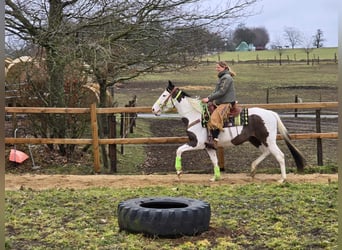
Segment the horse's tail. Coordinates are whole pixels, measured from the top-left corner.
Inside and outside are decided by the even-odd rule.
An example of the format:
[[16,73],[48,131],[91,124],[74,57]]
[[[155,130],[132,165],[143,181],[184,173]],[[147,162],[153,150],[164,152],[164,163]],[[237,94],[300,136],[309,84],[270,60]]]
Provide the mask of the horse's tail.
[[278,130],[282,136],[286,143],[286,144],[290,151],[295,161],[297,168],[298,171],[301,172],[303,171],[305,165],[305,161],[304,157],[300,151],[298,149],[292,142],[288,132],[282,121],[277,113],[274,113],[276,117]]

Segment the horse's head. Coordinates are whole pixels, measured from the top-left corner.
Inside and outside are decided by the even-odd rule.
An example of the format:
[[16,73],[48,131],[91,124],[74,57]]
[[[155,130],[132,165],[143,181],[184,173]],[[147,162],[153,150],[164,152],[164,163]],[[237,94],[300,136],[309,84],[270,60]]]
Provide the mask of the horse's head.
[[152,113],[156,114],[154,115],[159,115],[163,112],[166,112],[171,109],[175,107],[174,106],[172,99],[174,96],[172,95],[176,94],[177,90],[179,91],[179,89],[174,86],[170,80],[169,83],[167,87],[154,104],[153,103],[152,109]]

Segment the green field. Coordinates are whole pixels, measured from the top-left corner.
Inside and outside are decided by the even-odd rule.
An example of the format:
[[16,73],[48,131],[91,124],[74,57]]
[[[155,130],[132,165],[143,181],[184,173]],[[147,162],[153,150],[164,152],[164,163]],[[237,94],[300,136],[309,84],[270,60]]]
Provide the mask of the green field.
[[[165,250],[213,250],[234,249],[238,250],[251,249],[337,249],[337,183],[323,184],[263,184],[207,186],[176,184],[172,187],[129,188],[124,189],[92,188],[84,190],[60,189],[37,191],[23,189],[19,191],[6,191],[6,208],[5,212],[6,224],[6,249],[36,250],[55,249],[94,249],[103,250],[107,249],[152,250],[158,249]],[[119,202],[132,198],[154,196],[191,197],[209,202],[211,206],[211,219],[209,231],[197,236],[189,236],[173,239],[153,237],[145,237],[140,234],[130,234],[124,231],[119,231],[117,220],[117,206]]]
[[[337,77],[338,65],[332,62],[310,65],[306,65],[306,63],[292,63],[280,65],[276,63],[270,64],[242,63],[231,64],[231,68],[238,74],[234,79],[238,99],[240,103],[266,103],[266,92],[270,90],[270,97],[269,102],[293,102],[296,94],[305,102],[328,101],[337,101]],[[151,106],[155,100],[166,86],[168,80],[173,81],[177,86],[182,87],[192,96],[206,96],[213,90],[216,83],[217,75],[214,62],[210,63],[203,63],[195,68],[188,69],[175,72],[170,72],[159,74],[149,74],[142,76],[126,85],[127,89],[124,88],[116,92],[116,98],[122,107],[127,101],[127,96],[131,96],[133,93],[138,95],[139,102],[139,106]],[[158,86],[158,88],[147,88],[151,82]],[[131,83],[135,83],[135,87],[131,89]],[[250,54],[253,52],[246,52],[245,53]]]
[[[287,61],[285,60],[298,61],[307,61],[307,54],[305,49],[295,49],[270,50],[254,51],[244,51],[224,52],[219,54],[213,55],[208,57],[208,60],[215,61],[221,60],[225,60],[229,62],[235,61],[236,62],[243,61],[266,60],[279,60],[280,54],[281,52],[282,60]],[[319,60],[334,60],[337,56],[337,48],[317,48],[309,50],[309,60],[315,59],[316,61],[319,57]]]

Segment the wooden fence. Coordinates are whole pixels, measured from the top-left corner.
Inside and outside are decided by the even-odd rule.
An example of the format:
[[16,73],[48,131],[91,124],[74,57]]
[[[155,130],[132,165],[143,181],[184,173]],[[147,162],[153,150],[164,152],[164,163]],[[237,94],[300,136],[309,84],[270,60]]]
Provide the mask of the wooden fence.
[[[92,138],[87,139],[61,138],[23,138],[5,137],[5,144],[85,144],[90,144],[93,146],[94,166],[94,171],[98,174],[101,170],[100,163],[99,144],[105,144],[109,145],[116,144],[153,144],[176,143],[184,143],[188,141],[188,137],[159,137],[137,138],[110,138],[104,139],[98,137],[98,133],[97,114],[135,113],[151,113],[151,107],[125,107],[103,108],[96,108],[96,104],[92,104],[90,108],[73,108],[19,107],[5,107],[5,112],[16,114],[20,113],[24,114],[31,113],[40,113],[81,114],[89,113],[90,114]],[[261,104],[242,104],[243,107],[257,107],[269,109],[280,109],[284,110],[295,109],[312,109],[319,110],[327,108],[331,108],[334,109],[338,107],[338,102],[311,102],[309,103],[283,103]],[[324,139],[338,139],[338,133],[334,132],[322,133],[318,132],[316,133],[292,134],[290,135],[292,139],[315,139],[319,140]],[[282,139],[280,135],[278,135],[277,139]]]

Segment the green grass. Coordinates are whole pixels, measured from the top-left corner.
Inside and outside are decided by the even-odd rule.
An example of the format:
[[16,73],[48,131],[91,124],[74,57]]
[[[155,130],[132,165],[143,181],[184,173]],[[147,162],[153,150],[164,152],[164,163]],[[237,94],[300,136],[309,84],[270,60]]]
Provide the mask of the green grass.
[[[278,102],[293,102],[296,94],[305,102],[330,101],[337,101],[337,64],[321,64],[317,65],[295,64],[285,64],[281,66],[277,64],[267,65],[263,65],[240,63],[238,64],[230,65],[237,74],[234,80],[238,99],[240,103],[266,103],[266,93],[269,89],[269,102],[273,103]],[[151,89],[142,93],[137,91],[139,106],[151,106],[167,85],[168,80],[173,81],[177,86],[185,88],[187,92],[193,96],[206,96],[213,90],[216,83],[217,75],[214,62],[207,64],[203,64],[196,68],[169,73],[145,75],[133,81],[145,85],[152,82],[160,83],[160,88],[156,89]],[[123,94],[119,94],[118,99],[124,100]]]
[[[337,183],[325,184],[287,184],[282,185],[276,184],[258,184],[242,185],[196,186],[181,184],[176,184],[172,187],[127,188],[123,189],[97,188],[83,190],[65,189],[57,189],[41,191],[35,191],[26,189],[6,192],[5,226],[6,230],[6,249],[71,249],[180,249],[287,249],[337,249]],[[211,215],[210,230],[198,236],[189,236],[176,239],[166,239],[146,237],[140,234],[130,234],[124,231],[119,231],[117,220],[117,206],[119,202],[131,198],[153,196],[167,196],[178,197],[183,196],[208,201],[211,205]]]
[[[218,54],[210,56],[206,59],[213,61],[225,60],[231,62],[234,60],[236,62],[243,61],[266,60],[279,60],[280,52],[282,53],[282,60],[290,60],[299,62],[300,61],[306,61],[307,57],[306,50],[297,48],[295,49],[291,49],[273,50],[251,51],[242,51],[225,52]],[[319,57],[320,60],[335,60],[335,56],[337,56],[337,48],[333,47],[334,48],[316,48],[311,50],[309,54],[309,60],[315,59],[316,61]]]

